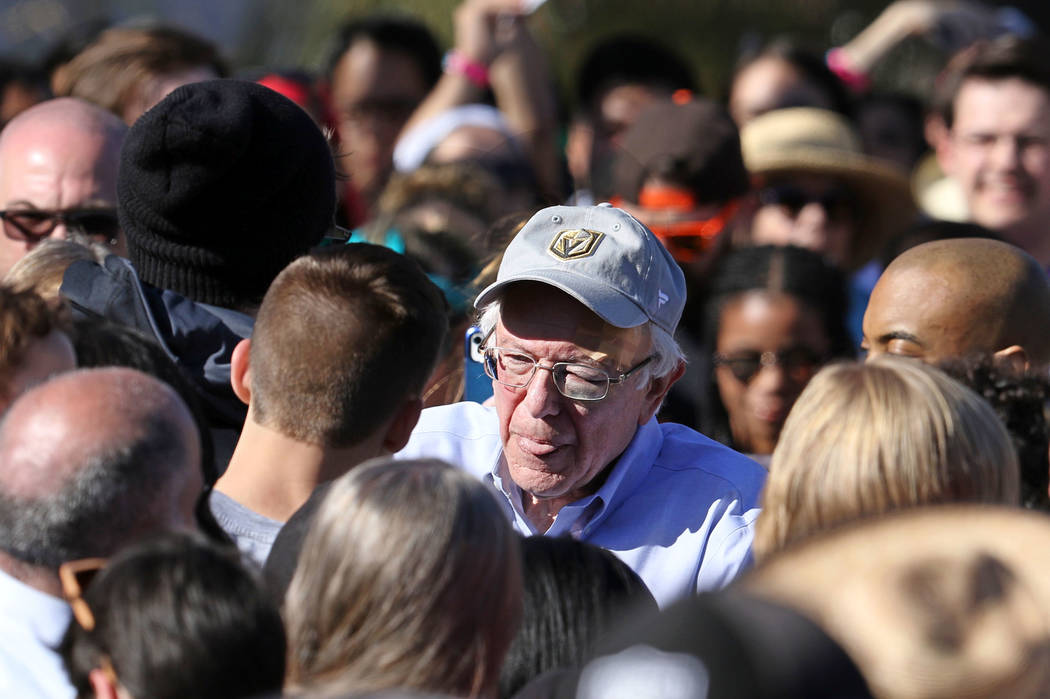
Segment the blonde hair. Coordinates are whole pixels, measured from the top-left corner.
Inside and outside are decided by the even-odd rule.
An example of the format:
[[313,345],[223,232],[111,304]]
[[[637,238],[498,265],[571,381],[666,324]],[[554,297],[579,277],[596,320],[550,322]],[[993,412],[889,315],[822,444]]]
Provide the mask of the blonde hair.
[[918,505],[957,502],[1019,504],[1019,466],[1008,434],[990,406],[975,393],[934,368],[913,360],[881,358],[866,364],[840,364],[827,367],[811,379],[790,412],[771,461],[755,535],[754,552],[758,559],[812,534],[855,519]]
[[111,250],[101,243],[93,242],[78,242],[56,238],[46,238],[12,265],[3,279],[4,283],[20,290],[31,290],[48,300],[59,299],[61,286],[66,269],[75,261],[84,260],[102,263],[107,255],[112,254]]
[[285,602],[289,649],[288,685],[320,694],[375,691],[397,687],[472,697],[494,695],[502,661],[516,630],[523,604],[519,543],[496,499],[482,483],[441,461],[379,459],[356,468],[333,483],[306,538]]

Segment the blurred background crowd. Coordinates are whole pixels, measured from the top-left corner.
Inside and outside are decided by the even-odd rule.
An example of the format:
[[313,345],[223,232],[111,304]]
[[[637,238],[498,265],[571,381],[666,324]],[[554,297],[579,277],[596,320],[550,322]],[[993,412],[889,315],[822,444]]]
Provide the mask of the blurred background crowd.
[[[0,3],[0,696],[59,697],[311,696],[616,697],[1037,697],[1050,695],[1050,425],[1050,11],[1042,4],[927,0],[698,3],[626,0],[156,3],[17,0]],[[545,268],[552,259],[585,261],[575,281]],[[520,434],[524,409],[549,431]],[[640,319],[618,321],[619,295]]]

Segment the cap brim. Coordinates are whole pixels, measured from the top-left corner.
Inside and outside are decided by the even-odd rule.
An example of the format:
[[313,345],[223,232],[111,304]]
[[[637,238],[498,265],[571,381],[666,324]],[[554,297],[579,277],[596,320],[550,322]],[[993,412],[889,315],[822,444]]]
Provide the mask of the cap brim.
[[569,272],[561,272],[554,270],[545,270],[541,273],[516,275],[510,278],[493,283],[483,290],[475,300],[475,308],[479,309],[495,300],[501,291],[510,285],[519,282],[536,282],[549,285],[577,300],[612,326],[622,328],[636,327],[647,322],[649,318],[637,304],[616,288],[597,283],[592,278]]

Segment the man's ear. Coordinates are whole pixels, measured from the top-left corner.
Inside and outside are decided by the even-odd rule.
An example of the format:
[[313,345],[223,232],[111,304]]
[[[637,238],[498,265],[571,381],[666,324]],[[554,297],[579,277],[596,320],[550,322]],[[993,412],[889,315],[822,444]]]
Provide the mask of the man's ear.
[[423,400],[417,397],[412,397],[404,401],[398,409],[389,424],[382,445],[385,452],[392,454],[400,451],[408,442],[412,431],[418,422],[423,406]]
[[671,387],[683,376],[686,369],[685,361],[679,361],[672,371],[660,378],[652,378],[644,399],[644,409],[639,415],[638,425],[646,424],[658,411]]
[[88,678],[96,699],[119,699],[118,688],[110,680],[107,676],[105,671],[98,668],[90,670]]
[[1012,345],[993,354],[993,361],[996,366],[1003,368],[1015,374],[1020,375],[1024,374],[1029,368],[1029,364],[1026,351],[1020,345]]
[[251,394],[250,353],[251,339],[244,339],[235,346],[231,358],[231,374],[230,381],[233,392],[246,405],[250,404]]

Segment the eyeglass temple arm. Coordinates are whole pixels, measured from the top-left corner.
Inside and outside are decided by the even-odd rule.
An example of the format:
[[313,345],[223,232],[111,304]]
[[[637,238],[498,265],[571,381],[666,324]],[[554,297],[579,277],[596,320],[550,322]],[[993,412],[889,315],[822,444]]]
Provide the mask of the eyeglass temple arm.
[[622,383],[633,374],[637,371],[650,363],[654,359],[654,355],[650,355],[641,362],[624,373],[620,374],[618,378],[610,377],[609,380],[610,384],[618,384]]

